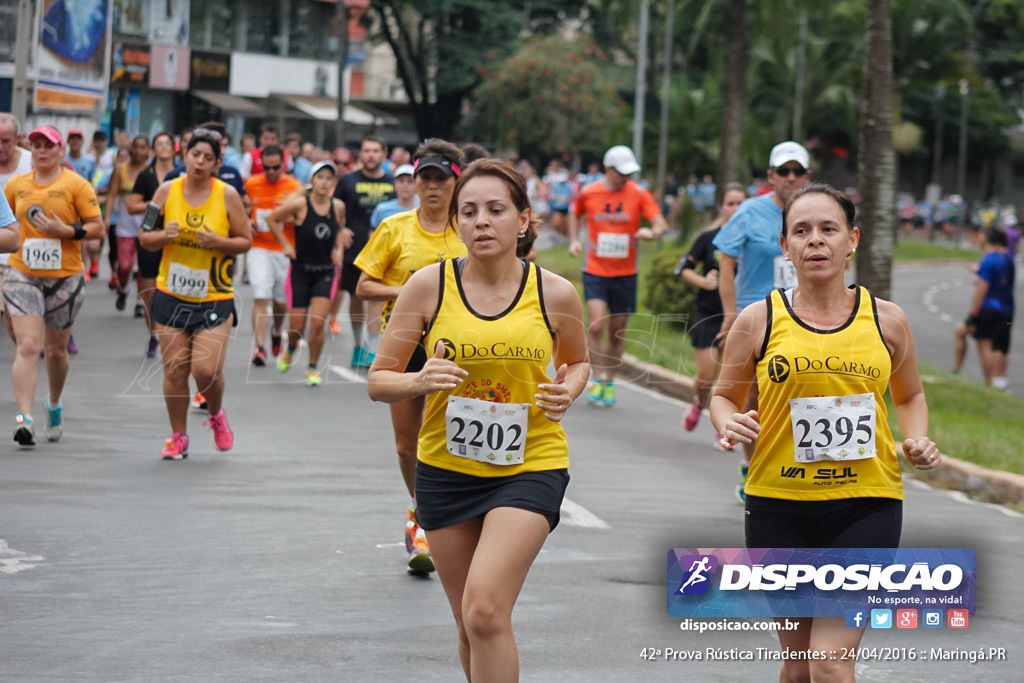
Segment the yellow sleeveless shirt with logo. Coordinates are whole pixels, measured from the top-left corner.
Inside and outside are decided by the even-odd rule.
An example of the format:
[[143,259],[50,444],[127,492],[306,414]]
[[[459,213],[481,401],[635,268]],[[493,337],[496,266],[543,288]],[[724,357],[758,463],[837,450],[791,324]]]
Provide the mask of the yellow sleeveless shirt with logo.
[[205,203],[198,207],[191,207],[183,196],[184,177],[173,179],[164,208],[164,225],[175,220],[179,225],[179,235],[164,247],[157,284],[159,290],[186,301],[197,303],[234,298],[232,275],[236,257],[199,246],[196,237],[196,231],[204,225],[218,236],[229,237],[230,227],[224,197],[227,184],[211,177],[211,191]]
[[756,365],[760,430],[744,490],[750,495],[791,500],[828,500],[859,497],[904,498],[896,447],[888,426],[884,397],[891,371],[891,358],[882,336],[874,297],[864,287],[857,287],[853,312],[847,322],[833,330],[815,330],[797,317],[782,290],[772,291],[768,297],[768,335]]
[[[525,472],[568,468],[568,443],[562,425],[547,419],[535,404],[538,384],[551,382],[547,370],[552,358],[554,339],[544,308],[539,266],[524,264],[523,281],[516,298],[503,313],[486,317],[473,311],[463,294],[457,266],[460,260],[442,262],[440,266],[441,292],[437,313],[423,339],[430,355],[440,340],[444,346],[446,357],[468,372],[468,376],[451,392],[436,392],[427,396],[423,424],[419,435],[418,460],[435,467],[481,477],[505,476]],[[528,404],[525,438],[522,443],[524,460],[521,464],[499,465],[459,456],[451,452],[446,422],[449,397],[477,399],[498,404]],[[476,438],[486,444],[488,435],[467,430],[462,439],[471,442]]]

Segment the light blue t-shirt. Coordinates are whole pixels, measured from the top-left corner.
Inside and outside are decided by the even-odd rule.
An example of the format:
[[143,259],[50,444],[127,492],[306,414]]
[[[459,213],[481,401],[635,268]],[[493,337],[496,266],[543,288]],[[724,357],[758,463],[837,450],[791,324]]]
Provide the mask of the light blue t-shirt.
[[237,168],[241,166],[242,160],[242,154],[238,149],[231,146],[229,146],[224,150],[223,161],[225,165]]
[[419,208],[419,196],[414,196],[414,206],[410,208],[404,208],[399,206],[397,197],[377,204],[372,213],[370,219],[371,228],[375,230],[385,219],[398,213],[414,210]]
[[304,184],[309,182],[313,163],[301,155],[299,157],[295,159],[291,173],[298,181]]
[[735,284],[737,312],[754,302],[764,299],[775,286],[775,259],[783,254],[779,241],[782,225],[782,210],[773,202],[773,193],[745,200],[730,220],[719,232],[713,241],[714,248],[738,260]]
[[90,156],[84,155],[78,158],[74,158],[67,154],[66,158],[72,166],[76,173],[91,182],[96,170],[96,163]]
[[16,218],[13,213],[4,193],[0,192],[0,197],[3,201],[0,204],[0,228],[17,223]]

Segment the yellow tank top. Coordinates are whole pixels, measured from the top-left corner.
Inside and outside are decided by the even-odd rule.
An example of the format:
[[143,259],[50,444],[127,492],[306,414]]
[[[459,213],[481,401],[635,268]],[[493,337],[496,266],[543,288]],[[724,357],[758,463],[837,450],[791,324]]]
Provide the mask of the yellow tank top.
[[771,292],[768,298],[768,332],[756,368],[761,428],[744,490],[751,495],[792,500],[826,500],[860,497],[904,498],[895,444],[887,423],[887,412],[884,397],[891,371],[891,358],[881,333],[874,297],[865,288],[857,287],[853,312],[845,324],[834,330],[816,330],[797,318],[782,289]]
[[[385,286],[404,285],[414,272],[430,264],[466,255],[467,250],[456,229],[449,227],[442,233],[431,233],[424,230],[418,219],[417,211],[413,210],[396,214],[385,219],[373,233],[367,244],[355,259],[355,266],[371,277],[379,279]],[[381,314],[381,330],[385,329],[394,306],[394,300],[390,299],[384,302]]]
[[[423,424],[419,434],[418,459],[436,467],[482,477],[505,476],[523,472],[568,468],[568,445],[561,425],[547,419],[534,403],[538,384],[550,382],[547,371],[553,352],[553,336],[543,304],[539,266],[525,263],[521,288],[507,310],[497,316],[483,316],[473,311],[463,296],[459,273],[460,259],[440,263],[441,293],[437,312],[424,337],[426,348],[431,351],[440,340],[446,349],[445,356],[470,373],[452,392],[437,392],[427,396]],[[485,423],[478,432],[469,427],[460,436],[453,427],[454,441],[450,440],[447,419],[450,397],[474,399],[497,404],[527,404],[525,433],[522,443],[524,461],[520,464],[501,465],[452,454],[451,450],[459,451],[459,445],[477,442],[487,445],[491,436],[504,437]],[[512,430],[502,430],[507,445],[517,442]]]
[[233,298],[233,275],[235,256],[200,247],[196,239],[196,231],[204,225],[219,236],[228,237],[230,229],[224,197],[227,184],[211,177],[211,191],[205,203],[198,207],[191,207],[185,200],[183,193],[184,177],[173,179],[164,208],[164,224],[175,221],[180,225],[178,236],[164,247],[157,284],[159,290],[183,300],[197,303]]

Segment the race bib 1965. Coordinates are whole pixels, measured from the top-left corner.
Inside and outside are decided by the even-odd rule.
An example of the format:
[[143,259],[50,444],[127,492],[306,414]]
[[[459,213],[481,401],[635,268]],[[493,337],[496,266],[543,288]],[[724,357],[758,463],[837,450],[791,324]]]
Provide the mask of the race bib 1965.
[[209,272],[203,270],[190,268],[179,263],[172,261],[169,266],[167,281],[168,290],[173,294],[194,299],[203,299],[208,295],[209,287]]
[[789,401],[796,463],[806,463],[824,460],[842,461],[864,459],[876,457],[876,410],[874,393],[856,394],[858,395],[790,399]]
[[627,234],[611,233],[598,233],[597,238],[597,256],[605,258],[627,258],[629,255],[631,236]]
[[795,267],[791,261],[786,260],[784,256],[776,256],[773,263],[774,281],[774,287],[787,289],[795,287],[797,284],[796,272]]
[[21,251],[22,260],[28,268],[34,270],[60,270],[62,266],[62,247],[60,239],[34,238],[28,238],[23,241]]
[[465,397],[449,396],[445,419],[446,423],[447,451],[453,455],[491,464],[505,466],[523,464],[529,404],[515,403],[498,403]]

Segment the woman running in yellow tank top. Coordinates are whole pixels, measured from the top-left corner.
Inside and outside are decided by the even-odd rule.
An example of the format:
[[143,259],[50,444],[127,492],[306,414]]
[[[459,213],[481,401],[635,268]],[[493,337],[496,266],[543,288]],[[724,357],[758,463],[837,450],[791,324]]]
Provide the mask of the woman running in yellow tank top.
[[251,230],[241,198],[235,189],[212,176],[221,158],[220,133],[200,127],[188,142],[185,158],[186,176],[162,183],[151,201],[161,209],[163,229],[144,230],[139,237],[141,246],[152,251],[163,250],[152,310],[160,345],[164,371],[164,397],[173,433],[160,454],[164,460],[182,459],[188,456],[187,416],[190,400],[188,380],[190,373],[206,398],[209,417],[207,424],[213,429],[216,448],[222,451],[232,448],[234,437],[222,407],[224,388],[223,365],[231,327],[237,324],[232,278],[236,256],[248,250],[252,240]]
[[[865,288],[845,286],[845,267],[859,240],[852,201],[832,187],[816,183],[795,192],[784,209],[781,244],[785,258],[794,264],[798,284],[793,290],[773,290],[765,300],[748,306],[739,316],[726,341],[721,374],[711,404],[712,422],[723,438],[735,443],[756,443],[746,483],[746,547],[897,547],[900,539],[903,493],[897,456],[899,451],[917,469],[929,469],[939,464],[940,454],[928,435],[928,410],[916,363],[913,338],[905,313],[895,304],[875,298]],[[846,627],[844,618],[801,619],[798,631],[778,631],[783,650],[840,652],[857,648],[864,630]],[[809,661],[785,660],[780,680],[854,680],[854,660],[833,658]],[[906,438],[898,447],[888,429],[884,394],[888,387],[900,427]],[[740,407],[756,380],[759,409],[742,412]]]
[[[415,482],[418,523],[425,529],[434,561],[455,617],[462,665],[468,680],[517,680],[518,658],[511,623],[511,611],[532,563],[555,524],[568,479],[568,447],[559,421],[584,388],[590,371],[580,299],[570,282],[517,258],[517,248],[529,247],[537,233],[523,178],[504,162],[485,158],[470,165],[455,185],[449,217],[455,219],[469,255],[419,269],[402,287],[367,379],[370,398],[390,403],[426,396]],[[404,372],[422,335],[431,356],[419,371]],[[553,380],[546,375],[551,361],[557,370]]]

